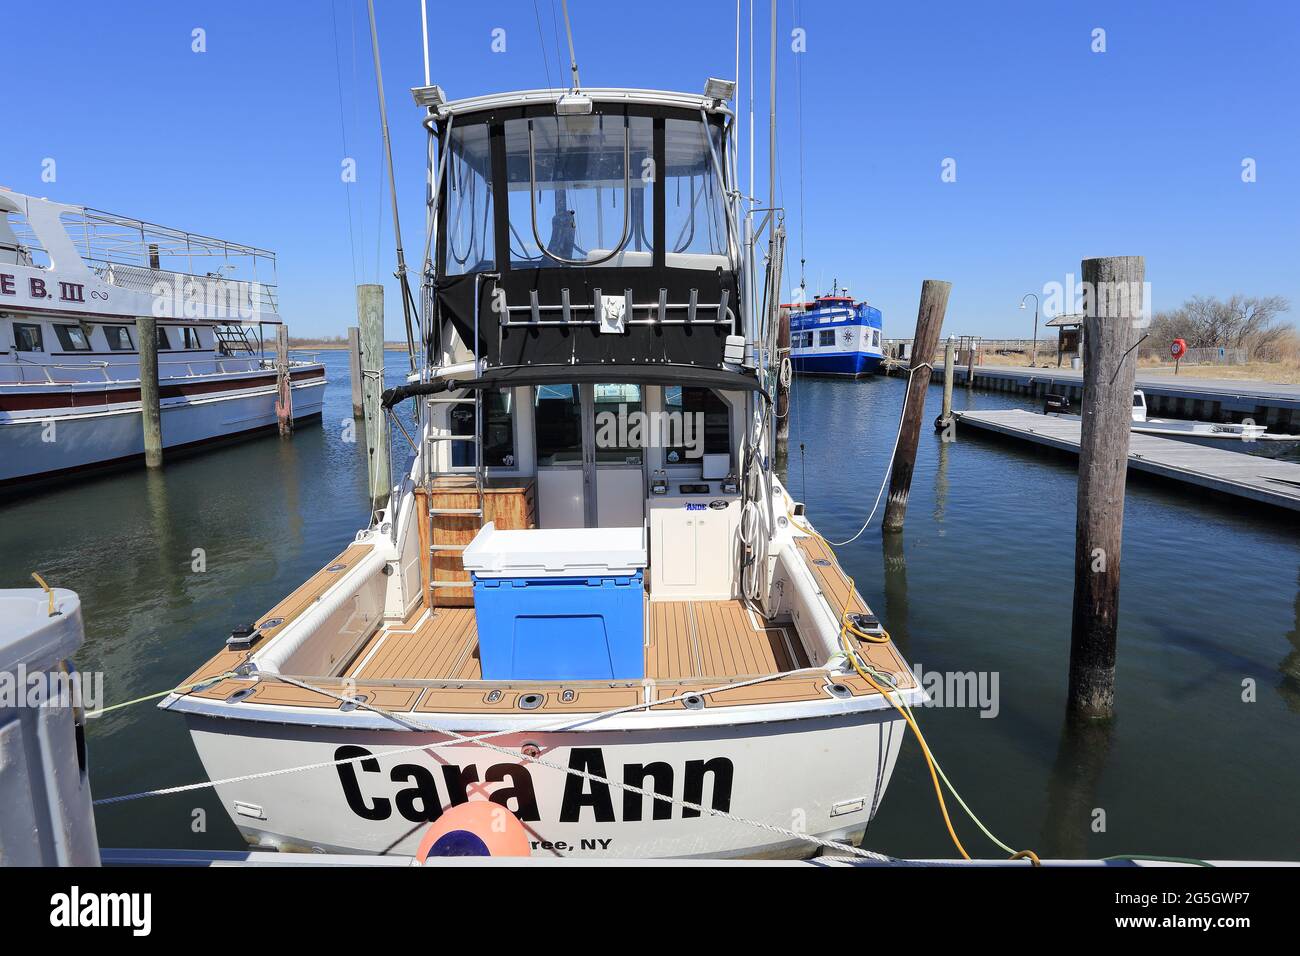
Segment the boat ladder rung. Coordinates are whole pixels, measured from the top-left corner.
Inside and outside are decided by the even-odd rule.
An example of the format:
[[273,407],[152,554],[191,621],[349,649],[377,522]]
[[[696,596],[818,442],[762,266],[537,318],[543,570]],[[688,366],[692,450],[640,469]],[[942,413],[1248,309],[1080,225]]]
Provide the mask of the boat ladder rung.
[[469,546],[465,544],[438,543],[434,543],[430,545],[430,553],[457,551],[462,551]]
[[483,514],[483,510],[479,508],[458,508],[430,507],[429,514],[433,516],[479,516]]
[[477,440],[477,435],[430,435],[427,440],[431,442],[438,441],[464,441],[473,442]]
[[444,404],[448,405],[463,404],[474,404],[476,400],[474,396],[457,397],[435,396],[427,398],[431,404]]
[[469,581],[432,581],[428,583],[431,588],[473,588],[473,583]]

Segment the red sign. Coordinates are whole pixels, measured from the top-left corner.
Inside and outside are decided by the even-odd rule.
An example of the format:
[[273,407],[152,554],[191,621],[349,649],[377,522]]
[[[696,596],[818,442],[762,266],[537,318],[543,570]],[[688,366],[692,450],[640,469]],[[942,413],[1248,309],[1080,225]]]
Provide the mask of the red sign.
[[1187,350],[1185,340],[1178,338],[1173,340],[1170,348],[1171,356],[1176,360],[1181,359],[1185,354]]

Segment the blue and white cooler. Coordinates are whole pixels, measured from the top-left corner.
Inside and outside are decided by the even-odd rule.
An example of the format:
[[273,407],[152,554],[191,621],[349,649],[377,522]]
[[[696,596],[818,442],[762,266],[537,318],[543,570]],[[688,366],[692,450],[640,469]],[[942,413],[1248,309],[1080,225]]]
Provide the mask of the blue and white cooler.
[[643,573],[648,561],[643,528],[601,528],[498,530],[489,522],[462,553],[464,568],[471,571],[483,680],[641,680],[644,676],[644,596]]

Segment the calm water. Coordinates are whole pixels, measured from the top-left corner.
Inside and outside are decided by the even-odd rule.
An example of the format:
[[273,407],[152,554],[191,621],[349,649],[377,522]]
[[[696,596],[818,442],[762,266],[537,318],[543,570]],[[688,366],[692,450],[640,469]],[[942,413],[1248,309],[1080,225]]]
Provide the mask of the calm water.
[[[1300,529],[1294,521],[1143,480],[1131,481],[1126,512],[1117,718],[1108,729],[1081,736],[1062,733],[1071,600],[1075,473],[1071,460],[966,434],[948,446],[927,430],[922,436],[905,534],[887,546],[875,526],[838,553],[911,662],[929,671],[980,671],[998,674],[999,715],[982,719],[977,709],[927,708],[918,713],[932,747],[966,800],[1005,841],[1054,854],[1095,856],[1134,852],[1237,858],[1300,858],[1300,600]],[[217,649],[233,624],[252,621],[339,551],[365,520],[368,507],[363,446],[344,441],[344,420],[351,422],[345,355],[332,351],[323,423],[302,428],[289,443],[271,437],[170,463],[159,476],[132,471],[0,508],[0,584],[26,587],[32,569],[82,595],[88,634],[79,667],[104,672],[109,703],[160,691],[182,680]],[[839,541],[859,529],[879,485],[903,394],[901,379],[856,382],[798,381],[792,415],[790,486],[826,536]],[[205,780],[181,720],[145,703],[91,722],[89,744],[94,791],[102,797]],[[99,808],[97,820],[102,846],[239,848],[241,842],[210,790]],[[951,856],[925,766],[910,739],[866,843],[874,849],[906,856]],[[956,406],[1005,407],[1022,404],[1010,396],[957,390]],[[966,847],[980,856],[996,852],[953,808]],[[206,572],[191,571],[195,548],[206,551]],[[1246,678],[1257,685],[1255,703],[1241,701]],[[927,420],[937,415],[941,390],[932,387]],[[1104,811],[1105,832],[1091,831],[1097,810]],[[206,828],[196,833],[196,809],[205,810]]]

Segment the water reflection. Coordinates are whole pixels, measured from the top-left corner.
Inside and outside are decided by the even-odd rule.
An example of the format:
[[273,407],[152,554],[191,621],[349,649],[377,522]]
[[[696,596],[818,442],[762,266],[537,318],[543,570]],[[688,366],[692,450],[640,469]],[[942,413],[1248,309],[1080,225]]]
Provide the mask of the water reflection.
[[906,655],[909,635],[909,621],[907,567],[904,545],[904,535],[900,533],[882,533],[884,613],[884,624],[901,651]]
[[300,548],[305,539],[305,522],[300,501],[304,478],[301,467],[301,461],[298,444],[294,439],[282,438],[279,442],[276,459],[283,493],[280,506],[285,514],[287,539]]
[[144,586],[154,592],[155,599],[161,599],[170,608],[184,608],[187,604],[186,581],[195,556],[177,539],[179,502],[172,500],[168,471],[165,467],[160,469],[146,469],[142,475],[146,512],[137,528],[145,534],[138,547],[138,556],[149,559],[154,568],[154,575]]
[[945,514],[949,489],[948,471],[950,455],[949,451],[951,442],[940,438],[938,443],[937,452],[937,465],[935,475],[934,492],[935,496],[934,507],[932,513],[936,524],[942,526]]
[[1300,571],[1297,571],[1297,591],[1294,603],[1294,616],[1292,629],[1286,636],[1292,649],[1278,665],[1283,676],[1278,691],[1291,713],[1300,713]]
[[1096,826],[1105,827],[1105,808],[1097,806],[1099,783],[1111,751],[1115,721],[1078,718],[1068,715],[1063,724],[1055,763],[1049,777],[1042,855],[1060,858],[1083,858],[1087,856],[1088,838]]

